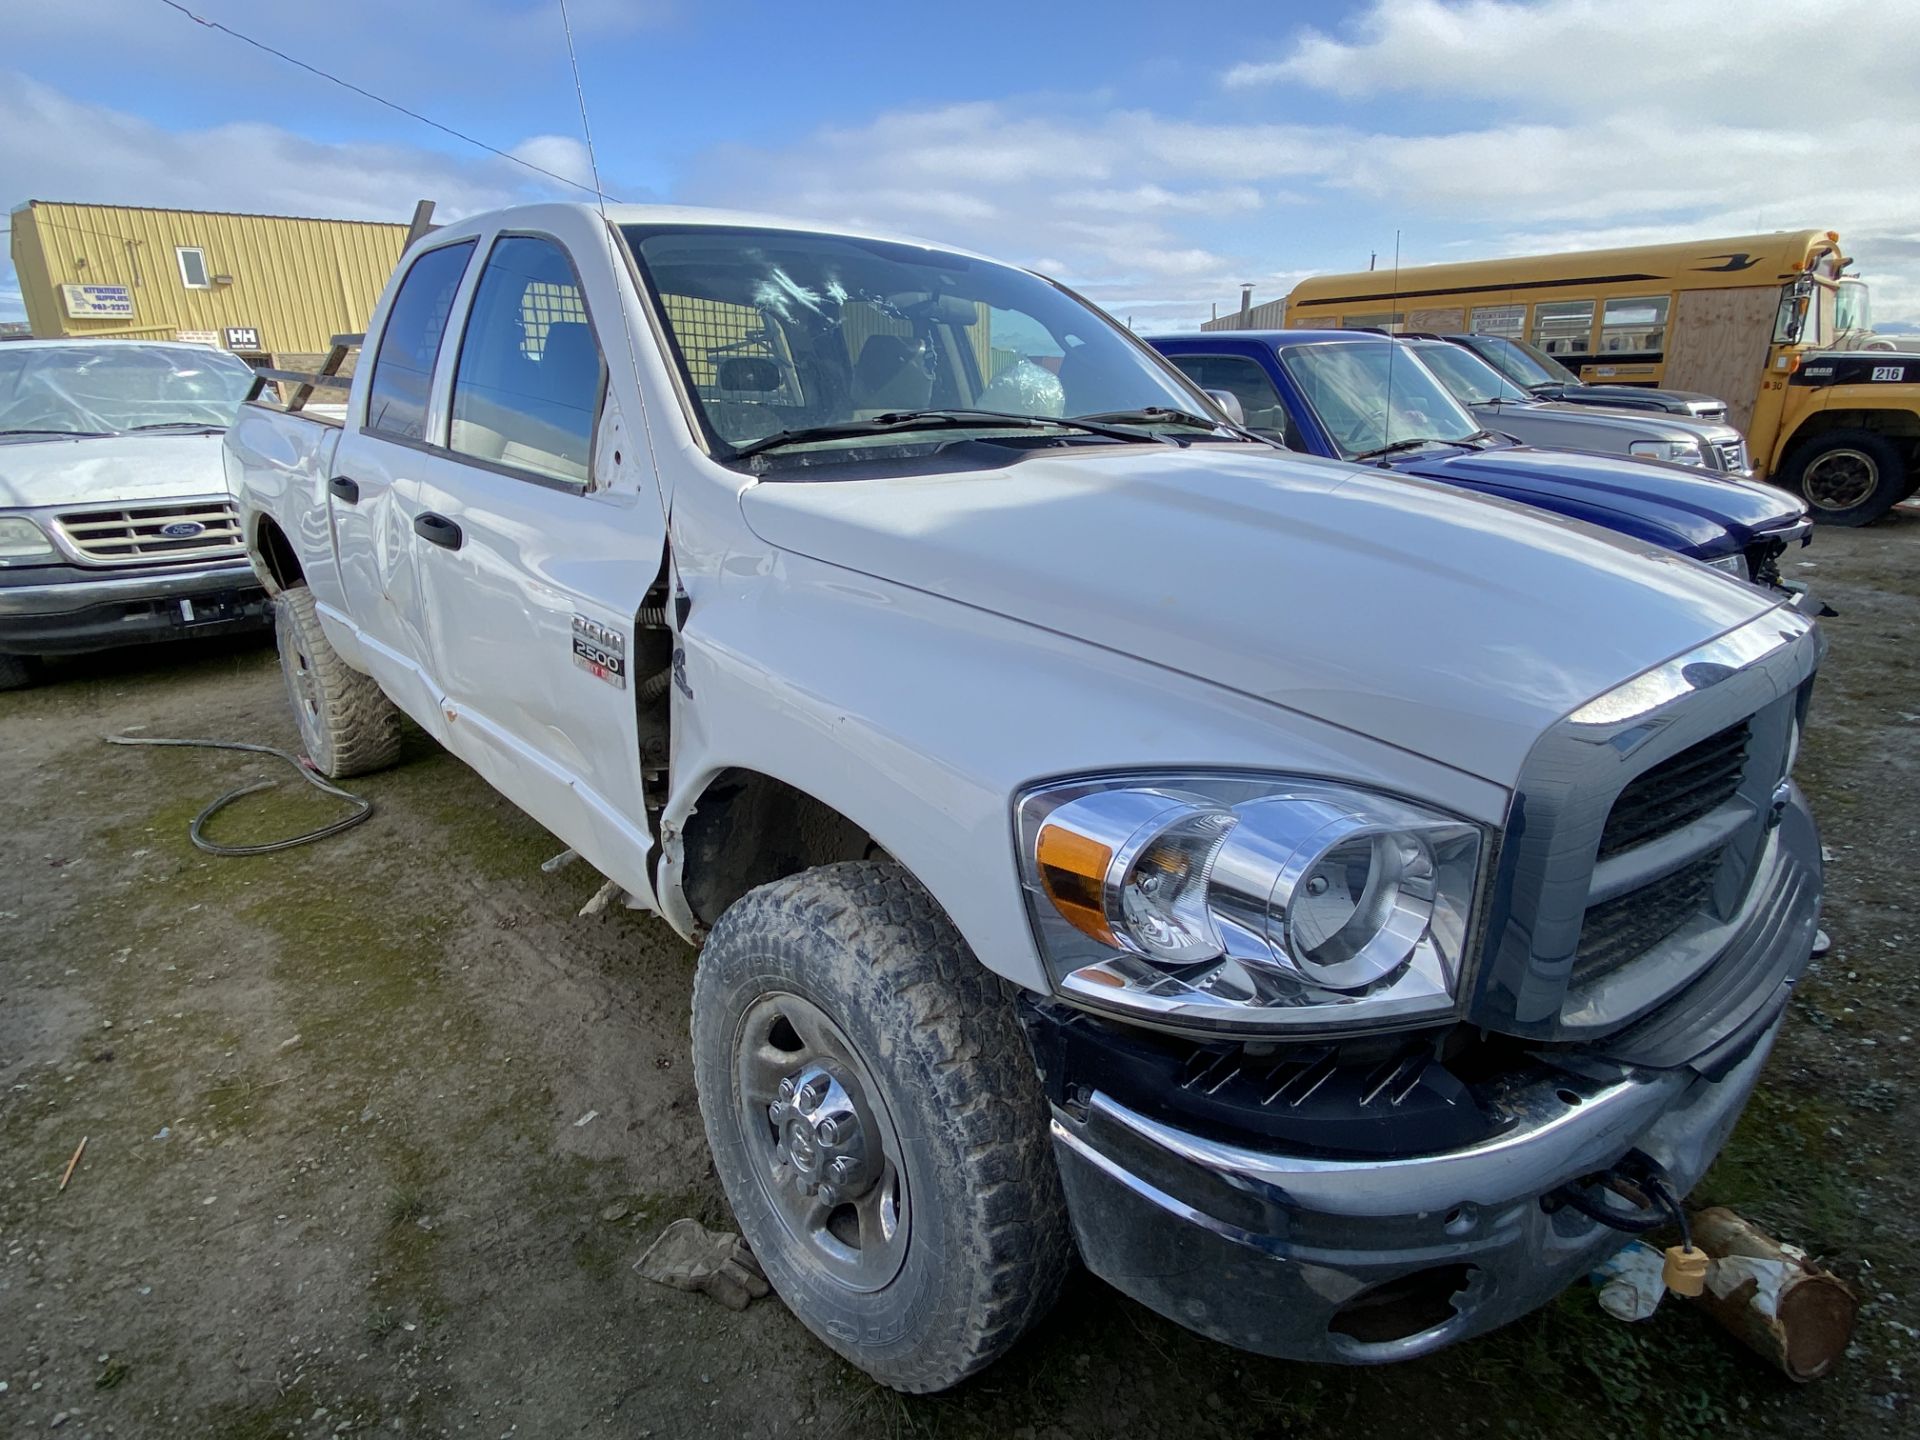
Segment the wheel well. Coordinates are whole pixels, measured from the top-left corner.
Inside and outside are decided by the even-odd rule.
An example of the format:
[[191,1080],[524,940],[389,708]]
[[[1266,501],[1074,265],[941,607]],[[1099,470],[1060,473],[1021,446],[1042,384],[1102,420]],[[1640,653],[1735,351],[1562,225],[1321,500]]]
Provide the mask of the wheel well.
[[682,830],[682,890],[689,907],[700,923],[711,926],[729,905],[753,888],[820,865],[867,858],[876,852],[874,840],[863,828],[823,802],[782,781],[753,770],[737,767],[720,772],[703,792]]
[[304,577],[293,547],[281,529],[271,517],[262,517],[256,529],[254,550],[265,573],[269,591],[275,593],[304,583]]
[[1881,435],[1901,446],[1911,467],[1920,455],[1920,414],[1910,410],[1888,409],[1831,409],[1810,414],[1795,431],[1784,450],[1787,455],[1804,443],[1837,429],[1860,429]]

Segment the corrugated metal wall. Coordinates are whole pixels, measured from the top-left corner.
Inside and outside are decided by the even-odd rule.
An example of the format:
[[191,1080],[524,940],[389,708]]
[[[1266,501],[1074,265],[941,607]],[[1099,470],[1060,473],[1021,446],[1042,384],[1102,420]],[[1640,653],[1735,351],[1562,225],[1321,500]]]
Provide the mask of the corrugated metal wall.
[[[188,331],[223,335],[229,326],[258,329],[263,351],[278,355],[325,353],[335,333],[362,331],[404,246],[407,225],[33,201],[13,211],[11,247],[35,337],[115,335],[173,339]],[[128,286],[135,310],[131,319],[69,319],[58,288],[64,283]],[[175,247],[203,249],[208,277],[231,276],[231,283],[191,289],[184,283]]]
[[1243,327],[1237,304],[1231,312],[1202,323],[1202,331],[1225,331],[1239,329],[1275,329],[1284,327],[1287,296],[1250,307],[1247,324]]

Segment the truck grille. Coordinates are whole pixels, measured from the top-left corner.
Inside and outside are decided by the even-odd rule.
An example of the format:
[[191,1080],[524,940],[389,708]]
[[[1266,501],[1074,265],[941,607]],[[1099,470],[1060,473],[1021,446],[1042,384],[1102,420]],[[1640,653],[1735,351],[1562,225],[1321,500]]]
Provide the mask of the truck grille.
[[150,506],[116,507],[67,512],[58,515],[55,524],[78,558],[86,562],[103,565],[130,565],[235,558],[244,552],[236,507],[229,499],[198,501],[172,501]]
[[1745,442],[1738,439],[1712,442],[1712,447],[1718,459],[1718,467],[1728,473],[1738,475],[1746,474],[1750,470]]
[[1700,912],[1708,902],[1723,856],[1717,851],[1643,887],[1586,910],[1572,973],[1575,984],[1590,982],[1647,952]]
[[1616,799],[1602,833],[1597,858],[1602,861],[1703,818],[1734,795],[1741,780],[1749,738],[1749,725],[1743,721],[1682,751],[1632,780]]

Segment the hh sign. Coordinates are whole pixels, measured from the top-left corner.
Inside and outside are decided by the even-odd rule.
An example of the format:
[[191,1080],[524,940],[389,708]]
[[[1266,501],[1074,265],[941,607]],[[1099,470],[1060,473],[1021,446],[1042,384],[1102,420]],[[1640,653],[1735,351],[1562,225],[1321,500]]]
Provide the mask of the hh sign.
[[134,301],[129,286],[97,285],[67,283],[60,286],[67,317],[88,319],[131,318],[135,315]]
[[257,351],[262,348],[259,330],[255,327],[237,327],[226,327],[224,332],[226,347],[231,350]]

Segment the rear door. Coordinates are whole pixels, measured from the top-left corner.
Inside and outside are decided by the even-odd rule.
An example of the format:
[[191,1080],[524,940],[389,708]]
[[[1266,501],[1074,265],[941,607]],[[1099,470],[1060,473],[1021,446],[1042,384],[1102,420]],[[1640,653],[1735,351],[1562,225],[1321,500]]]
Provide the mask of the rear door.
[[391,697],[434,733],[439,735],[438,690],[430,676],[432,657],[423,629],[412,520],[419,507],[414,493],[431,454],[433,376],[449,321],[478,242],[467,238],[423,252],[414,259],[394,295],[379,330],[363,414],[352,414],[336,449],[327,488],[339,573],[347,614],[336,617],[358,635],[362,661]]
[[610,392],[602,334],[621,334],[617,293],[590,298],[566,244],[551,234],[500,234],[487,245],[453,358],[444,443],[417,468],[420,481],[412,524],[428,635],[451,747],[505,793],[638,897],[652,894],[644,863],[651,844],[641,786],[637,707],[664,708],[665,692],[643,701],[637,664],[665,665],[665,631],[636,635],[637,614],[662,565],[665,527],[657,486],[627,435],[618,388]]

